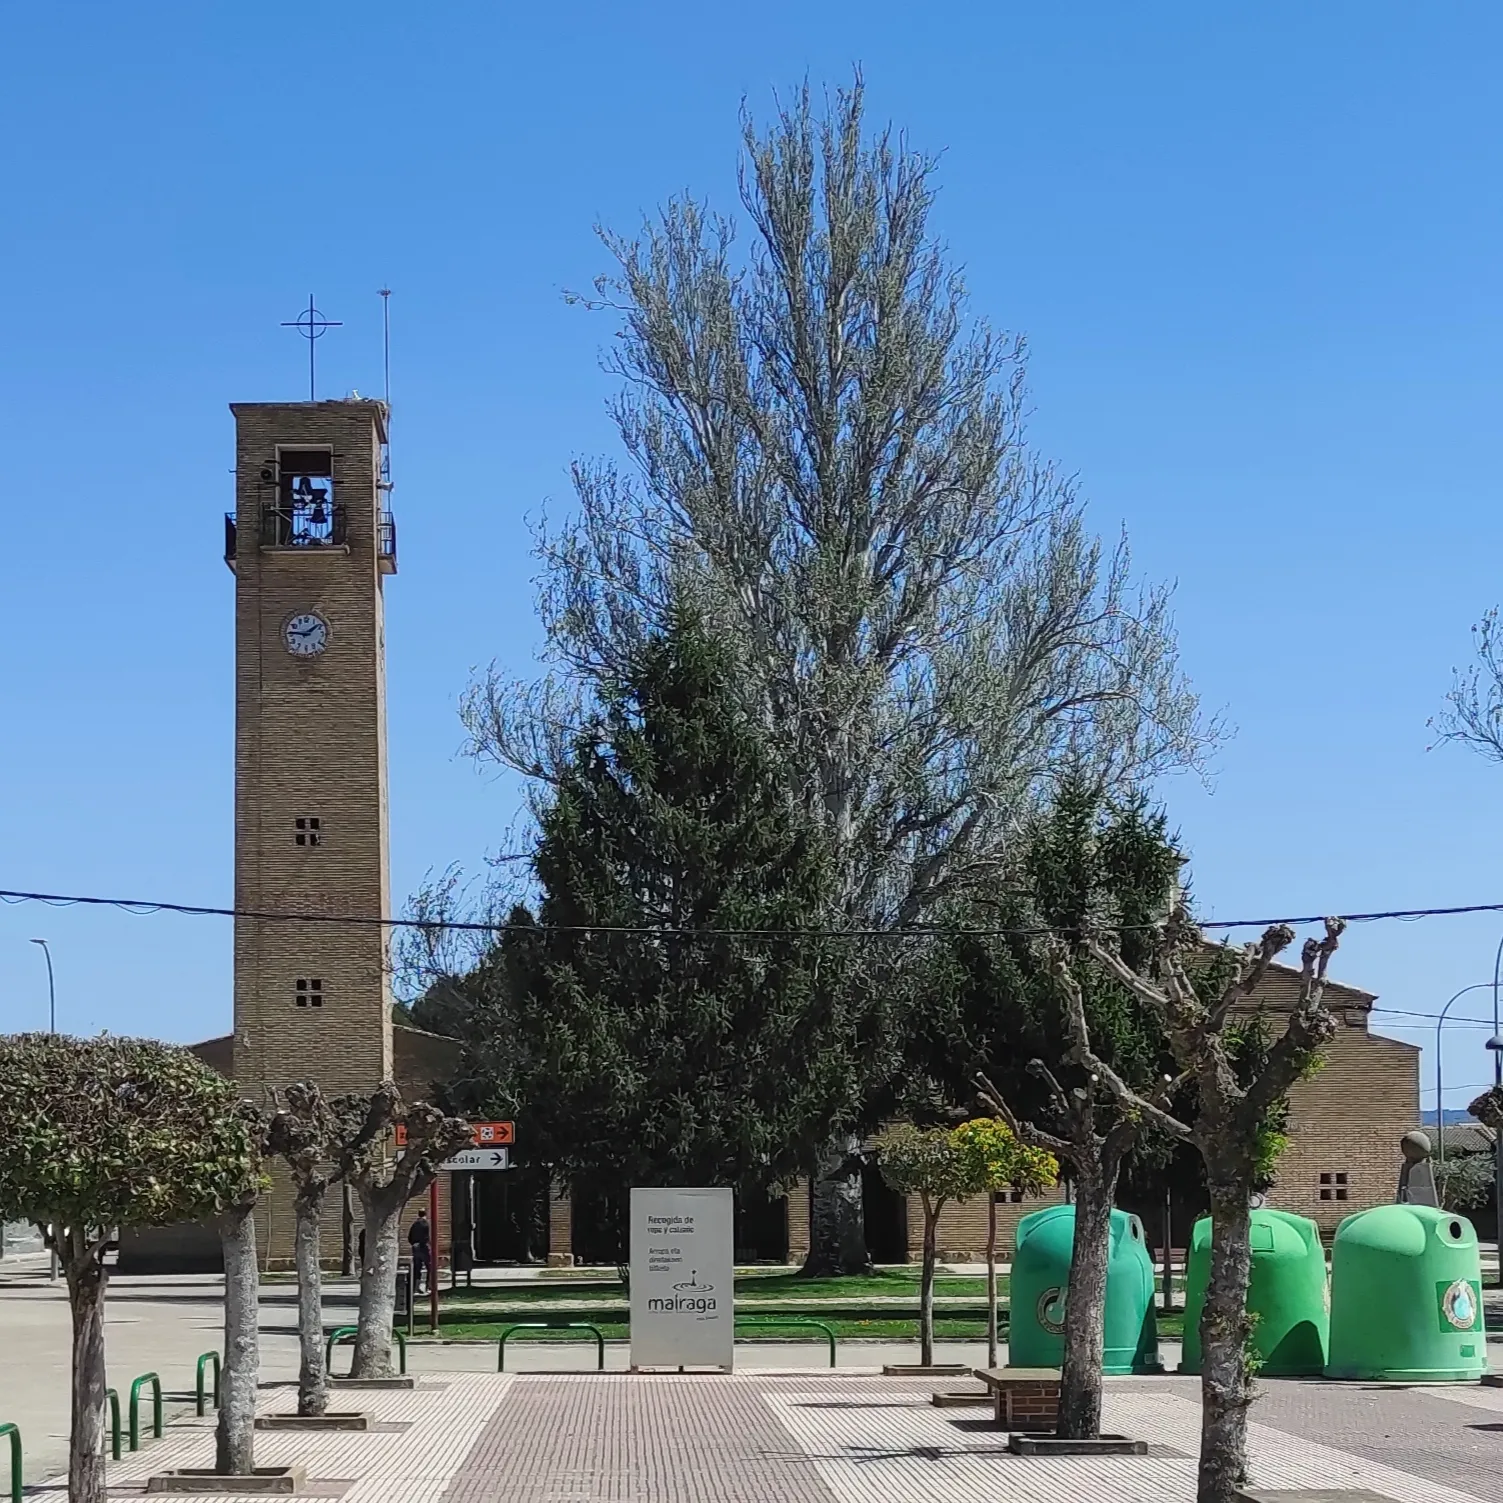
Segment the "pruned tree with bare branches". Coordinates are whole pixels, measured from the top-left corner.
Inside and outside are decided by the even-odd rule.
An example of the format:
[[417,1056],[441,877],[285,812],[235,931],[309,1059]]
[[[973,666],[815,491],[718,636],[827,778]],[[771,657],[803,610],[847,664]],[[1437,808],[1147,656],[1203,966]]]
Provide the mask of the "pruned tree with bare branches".
[[[1275,925],[1236,955],[1233,975],[1218,995],[1206,1000],[1196,988],[1190,966],[1205,954],[1203,936],[1182,907],[1161,928],[1153,965],[1147,974],[1125,964],[1110,934],[1088,934],[1085,945],[1093,960],[1160,1017],[1181,1076],[1161,1093],[1138,1092],[1090,1050],[1088,1042],[1074,1044],[1077,1060],[1095,1074],[1123,1111],[1193,1143],[1205,1161],[1213,1224],[1210,1278],[1201,1322],[1203,1415],[1197,1503],[1234,1503],[1246,1476],[1247,1411],[1253,1395],[1247,1348],[1252,1329],[1246,1306],[1251,1264],[1250,1201],[1264,1168],[1269,1117],[1296,1082],[1317,1065],[1336,1025],[1323,1000],[1328,969],[1346,921],[1327,918],[1323,937],[1307,939],[1303,947],[1299,992],[1282,1034],[1273,1039],[1254,1076],[1239,1081],[1229,1024],[1295,936],[1287,925]],[[1166,1105],[1180,1085],[1192,1086],[1198,1105],[1192,1122],[1184,1122]],[[1060,983],[1066,994],[1079,989],[1067,967],[1060,968]]]
[[[890,129],[867,130],[860,81],[819,105],[803,88],[764,130],[744,116],[740,184],[747,248],[735,222],[691,198],[674,199],[637,237],[602,234],[616,267],[589,301],[620,318],[607,368],[622,381],[611,411],[627,463],[578,461],[573,471],[577,515],[539,538],[546,676],[521,683],[494,668],[471,684],[461,710],[473,752],[543,784],[556,779],[602,685],[617,679],[636,648],[688,601],[737,649],[739,685],[785,770],[787,788],[823,826],[840,868],[827,923],[903,927],[1006,866],[1018,824],[1067,759],[1111,790],[1196,764],[1217,736],[1180,671],[1167,590],[1134,582],[1125,543],[1106,547],[1088,529],[1078,489],[1026,443],[1025,342],[996,332],[969,310],[964,280],[931,227],[936,163]],[[828,1143],[817,1168],[811,1266],[862,1265],[858,1160],[845,1138]]]
[[[976,1081],[981,1102],[1003,1120],[1022,1144],[1047,1151],[1069,1164],[1074,1204],[1073,1249],[1066,1300],[1061,1390],[1057,1432],[1062,1438],[1081,1439],[1098,1437],[1101,1427],[1105,1305],[1110,1251],[1110,1219],[1123,1162],[1139,1138],[1143,1113],[1125,1106],[1102,1082],[1094,1053],[1083,992],[1071,969],[1069,952],[1062,942],[1052,941],[1045,948],[1063,1005],[1064,1042],[1059,1062],[1085,1073],[1078,1083],[1065,1086],[1044,1059],[1031,1060],[1027,1069],[1044,1083],[1053,1130],[1018,1117],[1003,1091],[984,1073]],[[1166,1080],[1161,1103],[1167,1107],[1170,1087]]]
[[[395,1083],[387,1080],[368,1097],[341,1098],[345,1115],[364,1114],[361,1129],[342,1156],[349,1180],[359,1194],[364,1215],[365,1249],[361,1270],[357,1330],[352,1375],[360,1378],[389,1376],[401,1212],[409,1200],[425,1192],[439,1173],[439,1165],[473,1140],[469,1122],[448,1115],[429,1101],[406,1105]],[[405,1143],[391,1151],[390,1134],[399,1124],[405,1129]]]
[[300,1356],[297,1413],[309,1417],[326,1413],[328,1398],[321,1291],[321,1223],[329,1190],[342,1181],[386,1123],[380,1113],[371,1111],[371,1098],[355,1095],[326,1100],[316,1082],[304,1081],[288,1086],[275,1100],[266,1131],[267,1153],[286,1163],[293,1183]]

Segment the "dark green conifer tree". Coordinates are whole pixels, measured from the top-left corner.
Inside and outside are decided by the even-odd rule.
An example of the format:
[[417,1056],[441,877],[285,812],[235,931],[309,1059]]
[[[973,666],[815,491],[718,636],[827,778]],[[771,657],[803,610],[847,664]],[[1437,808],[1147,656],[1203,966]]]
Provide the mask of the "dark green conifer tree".
[[873,1004],[851,941],[765,931],[814,930],[827,900],[832,872],[814,825],[800,813],[733,685],[734,658],[682,613],[669,632],[644,644],[624,682],[612,685],[543,809],[533,865],[541,893],[534,913],[518,908],[503,939],[463,985],[470,998],[464,1092],[475,1103],[516,1113],[521,1155],[586,1197],[614,1205],[630,1184],[728,1185],[773,1192],[810,1168],[816,1144],[859,1120],[888,1030],[873,1025]]

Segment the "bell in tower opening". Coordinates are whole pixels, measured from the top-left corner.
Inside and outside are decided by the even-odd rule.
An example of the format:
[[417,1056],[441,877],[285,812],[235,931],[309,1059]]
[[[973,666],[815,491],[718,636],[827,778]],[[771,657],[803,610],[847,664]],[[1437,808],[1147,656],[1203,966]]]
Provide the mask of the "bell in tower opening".
[[270,546],[304,548],[341,544],[344,540],[342,510],[334,501],[331,450],[279,450],[276,474],[270,477],[276,485],[276,499],[265,511],[264,542]]

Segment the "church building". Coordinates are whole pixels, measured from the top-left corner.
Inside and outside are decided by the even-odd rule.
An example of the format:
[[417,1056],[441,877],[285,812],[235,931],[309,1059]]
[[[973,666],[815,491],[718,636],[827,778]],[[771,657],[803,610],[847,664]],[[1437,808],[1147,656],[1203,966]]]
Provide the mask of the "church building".
[[[235,509],[225,517],[225,560],[235,578],[234,1032],[193,1048],[257,1101],[296,1080],[314,1079],[328,1095],[369,1090],[390,1075],[410,1100],[430,1096],[456,1063],[454,1042],[393,1022],[389,914],[384,589],[397,570],[396,524],[388,503],[387,408],[380,400],[232,404],[236,428]],[[1314,1217],[1328,1236],[1343,1214],[1395,1198],[1400,1137],[1419,1120],[1417,1048],[1369,1032],[1373,994],[1335,983],[1327,991],[1340,1025],[1325,1068],[1293,1092],[1289,1143],[1270,1202]],[[471,1250],[478,1261],[613,1262],[607,1208],[577,1203],[534,1170],[461,1176],[450,1214],[449,1175],[441,1176],[440,1250]],[[738,1207],[737,1244],[741,1260],[799,1261],[808,1246],[809,1190],[801,1183],[787,1196]],[[865,1186],[868,1243],[877,1262],[916,1258],[922,1217],[872,1171]],[[281,1176],[259,1210],[258,1239],[267,1266],[286,1266],[293,1255],[290,1187]],[[985,1204],[947,1206],[939,1222],[940,1251],[953,1261],[976,1259],[985,1242]],[[1298,973],[1276,966],[1252,1000],[1277,1016],[1297,994]],[[121,1256],[146,1268],[157,1234],[138,1234]],[[1029,1205],[1004,1196],[1001,1246]],[[324,1255],[339,1252],[340,1206],[330,1205]],[[1144,1216],[1151,1242],[1161,1240],[1162,1208],[1132,1206]],[[1171,1236],[1181,1246],[1195,1207],[1180,1207]]]

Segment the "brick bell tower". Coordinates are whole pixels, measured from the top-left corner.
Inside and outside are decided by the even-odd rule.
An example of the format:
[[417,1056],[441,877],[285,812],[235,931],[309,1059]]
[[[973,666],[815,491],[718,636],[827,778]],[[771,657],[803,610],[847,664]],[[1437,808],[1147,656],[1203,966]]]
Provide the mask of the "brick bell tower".
[[[396,571],[395,529],[383,484],[388,411],[380,400],[231,404],[236,423],[236,510],[226,517],[226,560],[236,576],[235,907],[240,910],[372,918],[389,913],[383,580]],[[310,1077],[329,1095],[370,1088],[394,1072],[388,935],[381,926],[235,919],[233,1075],[247,1097],[261,1102],[267,1091]],[[290,1202],[279,1184],[263,1231],[272,1257],[291,1244]]]

